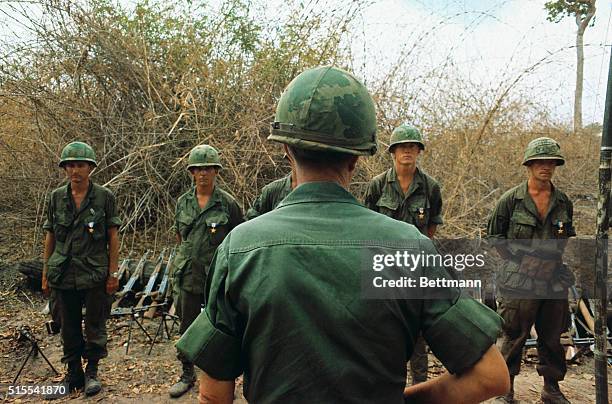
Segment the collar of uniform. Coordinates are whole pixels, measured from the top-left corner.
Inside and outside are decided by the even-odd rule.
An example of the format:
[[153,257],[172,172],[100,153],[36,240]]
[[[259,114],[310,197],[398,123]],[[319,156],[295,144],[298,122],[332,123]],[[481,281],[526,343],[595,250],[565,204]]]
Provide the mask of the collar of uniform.
[[[524,181],[523,183],[519,185],[515,194],[515,199],[519,199],[523,201],[524,206],[539,220],[541,219],[536,207],[535,203],[528,193],[528,181]],[[551,196],[548,210],[546,216],[555,208],[558,202],[559,198],[559,192],[551,181]]]
[[422,186],[424,180],[421,171],[418,166],[416,168],[412,183],[411,183],[409,188],[405,195],[404,194],[399,183],[397,174],[394,164],[387,172],[386,177],[386,181],[395,187],[396,191],[400,193],[401,196],[407,197],[411,195],[418,187]]
[[284,186],[290,189],[291,189],[292,181],[291,177],[291,173],[285,177]]
[[189,198],[189,203],[193,205],[197,212],[199,211],[203,212],[214,206],[217,202],[221,202],[221,195],[218,187],[215,185],[213,191],[209,200],[204,208],[200,209],[197,199],[196,192],[196,188],[197,187],[193,186],[191,192],[188,194]]
[[515,199],[519,199],[523,200],[524,199],[526,194],[527,194],[528,182],[529,181],[525,181],[519,185],[515,193]]
[[309,182],[299,185],[279,204],[277,208],[281,208],[285,206],[302,203],[319,202],[330,202],[351,203],[357,205],[361,205],[354,196],[337,183],[329,181],[331,182]]
[[[528,192],[528,181],[526,180],[518,186],[518,187],[515,194],[515,199],[524,199]],[[551,190],[552,188],[551,196],[554,196],[554,198],[556,201],[558,192],[556,188],[552,182],[551,183]]]
[[[74,201],[72,197],[71,184],[72,183],[68,182],[66,188],[66,192],[63,197],[64,200],[68,209],[72,209],[76,210],[76,206],[74,205]],[[88,190],[83,202],[79,211],[81,211],[88,206],[90,201],[95,197],[95,188],[93,187],[93,183],[90,179]]]

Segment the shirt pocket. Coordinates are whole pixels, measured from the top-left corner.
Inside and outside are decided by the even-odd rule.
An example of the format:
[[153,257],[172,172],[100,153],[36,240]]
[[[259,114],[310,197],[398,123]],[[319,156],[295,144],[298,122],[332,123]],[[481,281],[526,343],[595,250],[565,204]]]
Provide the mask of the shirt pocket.
[[214,211],[206,217],[205,221],[206,223],[206,230],[210,237],[212,247],[213,246],[218,246],[223,240],[229,232],[229,216],[227,212],[223,211]]
[[49,258],[47,262],[47,277],[49,284],[53,287],[58,286],[61,281],[64,272],[66,268],[69,263],[67,256],[60,253],[59,251],[55,250]]
[[100,283],[106,280],[108,276],[108,266],[109,260],[108,255],[104,254],[98,255],[92,255],[84,257],[84,259],[88,266],[90,271],[89,272],[91,278],[91,282],[95,284]]
[[54,217],[55,221],[53,228],[54,236],[56,240],[62,243],[66,241],[70,228],[72,224],[72,219],[69,215],[65,214],[58,214]]
[[532,239],[535,233],[537,222],[536,218],[524,212],[519,211],[515,212],[511,218],[511,227],[510,232],[511,238],[516,239]]
[[186,272],[186,269],[190,267],[192,259],[192,244],[191,240],[182,239],[184,240],[181,243],[178,248],[177,254],[172,262],[171,275],[173,279],[181,279],[184,272]]
[[177,223],[178,227],[177,231],[180,233],[182,240],[187,240],[193,228],[194,223],[196,216],[187,211],[183,210],[178,213],[177,219]]
[[387,194],[383,194],[376,203],[377,208],[379,213],[383,214],[390,217],[395,218],[398,208],[401,202],[395,198],[394,198]]

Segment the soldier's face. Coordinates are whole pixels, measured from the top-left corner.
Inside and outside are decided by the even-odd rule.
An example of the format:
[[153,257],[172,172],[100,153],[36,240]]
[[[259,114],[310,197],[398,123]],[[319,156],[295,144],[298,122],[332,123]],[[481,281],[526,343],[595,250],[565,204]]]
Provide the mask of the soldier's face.
[[80,183],[84,182],[88,179],[90,174],[92,170],[92,166],[88,162],[82,161],[71,161],[67,162],[63,165],[67,178],[73,183]]
[[415,143],[400,143],[402,144],[395,145],[393,149],[394,160],[400,164],[415,164],[419,155],[421,151],[420,147]]
[[544,181],[550,181],[552,178],[556,168],[556,164],[555,160],[543,159],[545,160],[535,160],[530,163],[527,167],[528,168],[529,176],[537,180]]
[[194,179],[195,184],[201,186],[207,186],[214,185],[218,169],[217,167],[207,166],[209,167],[191,167],[190,171]]

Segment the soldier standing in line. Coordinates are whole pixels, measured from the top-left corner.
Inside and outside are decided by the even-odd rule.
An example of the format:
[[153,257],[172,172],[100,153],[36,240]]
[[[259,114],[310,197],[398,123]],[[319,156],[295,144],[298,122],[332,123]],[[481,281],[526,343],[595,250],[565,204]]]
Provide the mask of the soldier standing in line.
[[[374,154],[376,150],[376,115],[373,101],[367,90],[352,74],[334,67],[321,67],[304,71],[289,84],[279,100],[269,139],[280,142],[294,162],[298,186],[272,211],[235,229],[223,242],[215,254],[207,283],[207,306],[177,343],[177,348],[204,371],[200,381],[200,402],[232,403],[236,377],[244,372],[244,394],[249,402],[361,403],[366,402],[398,403],[411,402],[478,402],[507,391],[509,387],[508,373],[495,343],[501,320],[494,312],[470,298],[458,298],[460,290],[452,288],[441,288],[448,297],[436,299],[365,299],[362,294],[361,279],[364,260],[371,249],[381,247],[391,254],[402,241],[414,253],[435,251],[434,245],[413,226],[385,217],[365,208],[347,191],[360,156]],[[452,373],[405,389],[406,364],[420,331],[425,336],[433,351]],[[446,269],[439,267],[416,267],[417,275],[446,276]]]
[[[420,169],[417,164],[419,156],[425,148],[420,130],[410,125],[404,124],[394,129],[392,133],[388,150],[393,159],[393,166],[387,171],[373,178],[369,183],[364,199],[365,206],[375,211],[390,217],[416,226],[420,232],[430,238],[434,237],[438,225],[442,224],[442,199],[439,183]],[[418,337],[410,363],[413,385],[427,380],[428,360],[425,341]]]
[[[42,284],[43,292],[47,293],[51,290],[60,313],[63,348],[62,362],[68,364],[68,372],[64,379],[70,390],[84,388],[86,395],[94,395],[102,389],[97,373],[99,360],[107,356],[107,337],[106,322],[109,310],[109,296],[118,289],[117,271],[118,267],[118,228],[121,223],[116,210],[114,195],[106,188],[91,181],[90,174],[97,164],[95,153],[89,145],[81,142],[72,142],[63,149],[59,165],[64,169],[68,180],[67,184],[51,192],[48,202],[47,217],[43,227],[46,231],[44,246],[44,260]],[[82,309],[85,305],[85,338],[82,331]],[[84,373],[82,368],[81,357],[88,361]]]
[[283,155],[289,162],[291,166],[291,173],[283,178],[278,179],[263,187],[261,194],[257,197],[252,206],[248,210],[245,216],[246,220],[250,220],[274,209],[296,186],[296,180],[292,162],[287,154]]
[[[563,380],[566,370],[564,350],[559,337],[567,327],[568,305],[568,287],[573,284],[573,276],[562,262],[562,254],[568,238],[576,235],[573,224],[573,206],[567,195],[552,185],[552,178],[556,168],[565,163],[558,143],[553,139],[542,137],[529,142],[522,162],[527,168],[528,179],[505,193],[498,202],[488,222],[488,235],[505,261],[498,276],[499,304],[498,311],[504,320],[503,331],[503,341],[501,349],[509,369],[512,383],[519,372],[524,345],[534,324],[538,335],[538,373],[545,379],[541,396],[543,403],[570,403],[560,390],[558,382]],[[514,403],[513,387],[506,396],[500,397],[499,402]]]
[[[193,177],[194,187],[185,193],[178,199],[175,217],[176,234],[179,248],[174,261],[173,279],[175,287],[179,289],[178,304],[180,311],[180,324],[179,333],[183,333],[200,313],[205,302],[204,291],[209,265],[217,247],[232,229],[244,221],[241,208],[231,195],[216,185],[216,176],[222,167],[217,150],[208,145],[199,145],[192,149],[189,156],[187,169]],[[181,396],[193,386],[196,378],[193,364],[179,351],[178,358],[182,364],[182,373],[178,382],[169,388],[169,395],[174,398]]]

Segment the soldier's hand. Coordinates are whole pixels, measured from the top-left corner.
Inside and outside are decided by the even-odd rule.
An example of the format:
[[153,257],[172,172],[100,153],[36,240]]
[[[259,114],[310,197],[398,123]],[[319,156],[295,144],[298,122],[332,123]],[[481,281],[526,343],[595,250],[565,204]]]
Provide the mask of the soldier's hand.
[[113,276],[109,275],[106,282],[106,294],[111,295],[117,291],[119,286],[119,279]]
[[47,297],[49,296],[49,289],[47,279],[45,275],[43,275],[42,279],[41,288],[44,296]]

